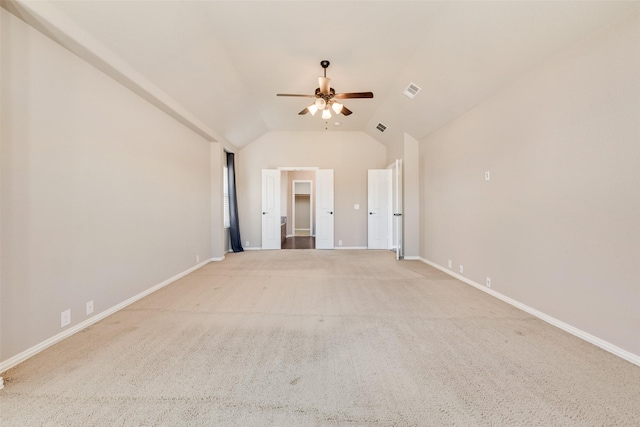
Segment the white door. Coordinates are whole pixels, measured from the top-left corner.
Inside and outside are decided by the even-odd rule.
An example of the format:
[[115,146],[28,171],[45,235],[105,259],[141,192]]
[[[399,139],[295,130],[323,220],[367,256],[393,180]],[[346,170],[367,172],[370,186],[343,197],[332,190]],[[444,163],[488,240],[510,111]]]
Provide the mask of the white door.
[[389,226],[391,219],[390,201],[391,191],[391,171],[387,169],[368,170],[368,249],[389,249]]
[[393,221],[392,229],[393,241],[392,246],[396,253],[396,259],[398,260],[404,257],[403,246],[403,218],[402,214],[403,202],[402,161],[397,159],[391,167],[392,173],[392,199]]
[[281,230],[280,203],[280,170],[262,169],[262,249],[281,249]]
[[334,199],[333,170],[323,170],[321,169],[316,171],[316,249],[334,249]]

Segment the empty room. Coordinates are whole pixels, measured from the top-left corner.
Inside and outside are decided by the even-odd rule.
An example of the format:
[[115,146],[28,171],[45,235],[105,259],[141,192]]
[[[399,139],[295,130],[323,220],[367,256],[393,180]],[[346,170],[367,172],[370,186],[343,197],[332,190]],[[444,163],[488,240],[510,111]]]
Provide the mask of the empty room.
[[640,426],[640,1],[112,1],[90,0],[58,1],[0,0],[0,425],[5,426],[219,425],[258,426]]

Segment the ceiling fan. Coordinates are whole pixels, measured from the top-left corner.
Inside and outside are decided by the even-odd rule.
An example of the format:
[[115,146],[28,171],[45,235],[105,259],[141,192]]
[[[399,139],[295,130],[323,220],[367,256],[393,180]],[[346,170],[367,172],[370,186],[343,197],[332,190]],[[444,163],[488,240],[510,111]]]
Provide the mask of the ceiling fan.
[[331,118],[331,109],[337,114],[342,114],[348,116],[353,112],[336,100],[346,99],[363,98],[373,98],[373,92],[335,93],[334,89],[330,87],[330,79],[326,77],[326,70],[330,64],[329,60],[324,60],[319,63],[324,70],[324,76],[319,77],[319,87],[315,89],[315,94],[311,95],[299,94],[277,94],[277,96],[302,97],[315,98],[313,103],[298,113],[300,116],[309,113],[313,115],[318,111],[322,111],[322,118],[327,119]]

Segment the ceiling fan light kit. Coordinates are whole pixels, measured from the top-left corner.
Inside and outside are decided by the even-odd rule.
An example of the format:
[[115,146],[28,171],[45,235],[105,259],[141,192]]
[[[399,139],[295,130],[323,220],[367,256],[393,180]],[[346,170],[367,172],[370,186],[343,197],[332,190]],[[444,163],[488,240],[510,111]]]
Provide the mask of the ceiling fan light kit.
[[342,114],[347,116],[353,113],[341,103],[336,100],[339,99],[373,98],[373,92],[335,93],[335,89],[330,87],[330,79],[326,77],[326,70],[330,64],[329,60],[324,60],[319,63],[324,70],[324,76],[319,76],[319,86],[315,91],[315,95],[293,94],[277,94],[277,96],[304,97],[315,98],[314,102],[303,110],[297,114],[302,115],[309,113],[314,116],[317,111],[322,111],[322,117],[325,121],[331,118],[331,109],[337,114]]

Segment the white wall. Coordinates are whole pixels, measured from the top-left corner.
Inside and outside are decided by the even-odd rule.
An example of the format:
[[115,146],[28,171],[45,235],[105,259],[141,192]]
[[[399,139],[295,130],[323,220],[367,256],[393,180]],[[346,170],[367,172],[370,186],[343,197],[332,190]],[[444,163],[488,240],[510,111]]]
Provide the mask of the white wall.
[[72,326],[86,320],[85,303],[93,299],[97,314],[195,265],[197,254],[202,262],[212,256],[211,236],[220,237],[220,231],[212,231],[211,187],[213,183],[209,143],[150,104],[5,11],[0,9],[2,54],[1,207],[2,224],[0,289],[1,305],[0,360],[4,361],[61,332],[60,313],[67,308],[72,310]]
[[[318,167],[324,169],[334,169],[335,207],[335,242],[342,240],[345,247],[367,247],[367,218],[366,211],[367,189],[367,169],[385,168],[386,153],[384,145],[362,132],[269,132],[239,151],[238,190],[240,225],[243,244],[249,241],[249,247],[261,247],[261,170],[282,167]],[[360,204],[360,210],[354,210],[354,204]]]
[[[492,278],[494,290],[631,353],[640,355],[640,39],[640,21],[635,17],[564,52],[448,125],[420,142],[421,191],[421,257],[446,268],[448,259],[453,260],[455,273],[463,263],[465,277],[483,285],[487,276]],[[484,171],[491,171],[491,181],[484,181]]]

